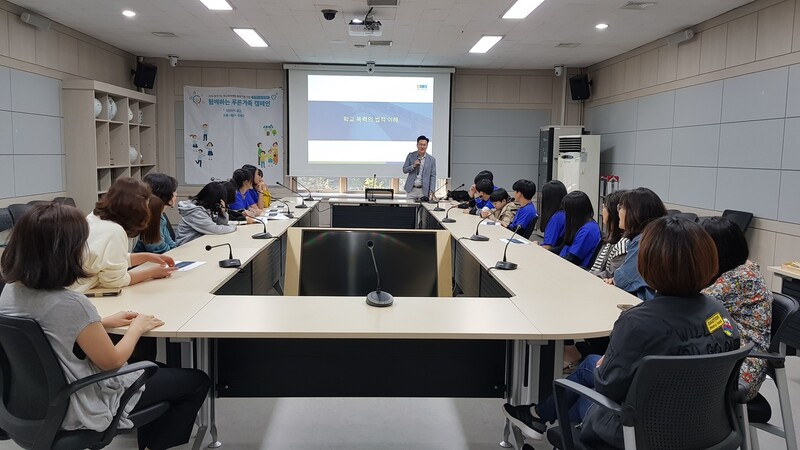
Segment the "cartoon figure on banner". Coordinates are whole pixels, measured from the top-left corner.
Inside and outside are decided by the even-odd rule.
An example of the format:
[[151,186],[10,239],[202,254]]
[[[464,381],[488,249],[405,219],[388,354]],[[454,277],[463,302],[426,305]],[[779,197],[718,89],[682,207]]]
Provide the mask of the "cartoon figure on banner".
[[278,144],[277,142],[273,142],[272,146],[269,150],[267,156],[267,160],[270,166],[270,167],[278,165],[279,153]]
[[196,152],[197,152],[195,159],[196,164],[197,164],[201,167],[202,167],[202,163],[205,156],[204,155],[204,151],[202,148],[198,148]]
[[208,129],[209,127],[207,123],[205,123],[202,125],[203,133],[203,142],[209,141],[208,140]]
[[196,93],[196,91],[193,91],[193,95],[191,98],[194,104],[199,105],[201,104],[202,100],[201,96]]
[[209,161],[213,160],[213,154],[214,156],[213,150],[213,146],[214,146],[212,142],[208,142],[206,145],[207,151],[206,149],[206,154],[208,158]]
[[262,147],[262,143],[258,141],[257,146],[257,155],[258,159],[259,167],[264,168],[266,167],[267,153]]
[[194,148],[198,148],[197,137],[197,135],[195,134],[190,134],[189,136],[192,140],[192,147]]
[[277,131],[272,124],[268,124],[270,125],[265,125],[261,128],[264,130],[266,136],[268,137],[273,136],[277,134]]

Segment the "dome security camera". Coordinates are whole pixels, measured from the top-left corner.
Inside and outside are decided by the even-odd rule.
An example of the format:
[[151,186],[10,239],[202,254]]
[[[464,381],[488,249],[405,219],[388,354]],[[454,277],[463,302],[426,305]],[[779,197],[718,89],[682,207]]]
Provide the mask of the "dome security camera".
[[564,66],[562,65],[557,65],[555,66],[554,67],[554,72],[556,77],[560,77],[563,74],[564,70]]
[[175,67],[177,66],[179,58],[177,55],[168,55],[170,66]]
[[375,62],[373,61],[369,61],[366,63],[367,73],[371,75],[372,74],[375,72]]
[[325,9],[321,10],[322,13],[324,18],[329,21],[334,20],[334,19],[336,15],[337,11],[332,9]]

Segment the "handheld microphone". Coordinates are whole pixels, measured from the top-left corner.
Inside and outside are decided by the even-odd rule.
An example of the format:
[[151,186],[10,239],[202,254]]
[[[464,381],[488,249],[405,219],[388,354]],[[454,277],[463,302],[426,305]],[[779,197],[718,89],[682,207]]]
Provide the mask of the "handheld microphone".
[[[440,207],[439,204],[439,200],[431,200],[430,203],[435,203],[437,206],[432,210],[435,211],[445,211],[445,209]],[[434,195],[438,192],[444,187],[446,187],[447,183],[445,182],[443,185],[436,189],[433,193]]]
[[458,190],[466,185],[463,182],[462,184],[454,189],[448,191],[445,197],[445,199],[449,199],[454,191]]
[[[283,204],[287,207],[286,217],[290,218],[294,218],[294,216],[292,212],[291,211],[289,204],[282,200],[281,199],[273,198],[273,200]],[[298,205],[297,207],[299,208],[300,206]]]
[[456,205],[454,205],[447,209],[446,215],[445,216],[442,220],[443,223],[455,223],[456,221],[455,219],[451,218],[449,218],[449,212],[454,208],[456,208],[467,202],[463,202]]
[[305,198],[304,200],[313,201],[315,200],[312,198],[310,189],[309,189],[301,183],[299,181],[296,177],[295,179],[296,183],[298,184],[309,192],[309,193]]
[[224,259],[219,261],[219,266],[223,268],[237,268],[241,266],[241,261],[238,259],[234,259],[232,253],[232,246],[228,243],[222,243],[224,244],[212,245],[206,245],[206,251],[210,251],[211,249],[223,246],[229,246],[229,259]]
[[488,241],[489,239],[488,237],[481,235],[478,233],[478,229],[481,223],[482,223],[490,217],[491,216],[487,216],[486,218],[481,219],[476,227],[475,235],[474,233],[470,238],[470,240],[475,241]]
[[375,174],[377,173],[373,174],[373,179],[372,188],[376,188],[376,180],[377,174]]
[[381,290],[379,272],[375,257],[373,248],[375,243],[371,240],[368,240],[366,244],[371,254],[377,279],[376,290],[369,293],[366,298],[366,301],[368,305],[376,307],[384,307],[391,306],[394,300],[393,296],[387,292]]
[[263,232],[252,235],[253,240],[254,239],[268,239],[274,237],[267,231],[266,220],[255,220],[263,225]]
[[501,270],[514,270],[517,268],[517,264],[512,262],[507,262],[507,250],[509,245],[512,241],[514,237],[517,233],[522,228],[521,225],[517,225],[514,230],[513,234],[509,239],[504,249],[503,259],[502,261],[498,261],[494,267]]
[[[303,195],[287,186],[278,181],[275,183],[283,187],[300,196],[301,201],[300,204],[295,207],[300,209],[304,208],[308,208],[308,206],[304,204],[305,199]],[[288,205],[287,203],[287,207],[288,209]],[[287,217],[291,217],[293,216],[289,216]],[[285,201],[284,204],[286,204]]]

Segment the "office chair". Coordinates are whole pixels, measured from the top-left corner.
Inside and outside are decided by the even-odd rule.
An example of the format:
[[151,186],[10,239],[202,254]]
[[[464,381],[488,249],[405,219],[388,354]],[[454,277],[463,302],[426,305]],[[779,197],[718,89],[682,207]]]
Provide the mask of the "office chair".
[[526,239],[530,238],[534,230],[539,218],[537,215],[519,234]]
[[753,354],[754,357],[762,357],[767,360],[768,373],[775,384],[778,392],[783,429],[767,423],[771,418],[771,405],[760,393],[749,402],[737,404],[737,410],[746,436],[742,446],[743,450],[759,448],[758,438],[756,429],[760,429],[768,433],[785,438],[787,450],[797,450],[798,446],[795,426],[793,421],[792,410],[785,366],[786,348],[787,344],[794,347],[800,346],[800,305],[794,298],[778,293],[773,293],[771,340],[768,354]]
[[640,450],[689,448],[696,449],[732,450],[739,447],[743,438],[734,410],[737,392],[739,370],[743,360],[752,349],[752,344],[734,351],[707,355],[671,356],[648,356],[644,358],[635,374],[624,402],[620,405],[592,389],[565,379],[554,380],[557,413],[559,424],[570,424],[565,430],[562,425],[547,430],[548,441],[557,448],[563,450],[603,448],[581,442],[580,433],[569,421],[569,409],[564,397],[568,390],[589,398],[594,406],[612,411],[622,422],[626,450],[636,448]]
[[12,228],[14,222],[10,212],[8,208],[0,208],[0,232],[8,230]]
[[728,219],[737,224],[743,233],[746,232],[753,217],[752,213],[734,210],[729,210],[725,209],[722,214],[722,217],[728,218]]
[[10,213],[13,224],[16,224],[23,215],[33,208],[33,205],[27,204],[12,204],[8,206],[8,210]]
[[[2,385],[0,392],[0,426],[22,449],[43,450],[99,449],[106,446],[116,434],[121,413],[133,394],[154,374],[158,366],[151,362],[141,362],[90,376],[68,384],[55,354],[39,324],[34,319],[0,315],[0,378]],[[67,410],[70,395],[97,382],[135,371],[143,371],[142,375],[127,389],[121,398],[119,407],[107,429],[102,432],[87,430],[64,431],[60,428]],[[169,409],[169,403],[163,402],[128,415],[129,419],[140,426],[152,421]]]
[[76,204],[73,198],[69,197],[55,197],[52,202],[53,203],[63,204],[71,206],[76,207]]
[[692,222],[698,222],[698,219],[699,220],[697,215],[693,213],[689,213],[677,212],[679,213],[669,214],[668,212],[668,216],[671,216],[683,218],[688,220]]
[[667,212],[667,216],[672,216],[677,214],[681,214],[681,211],[676,209],[667,209],[666,212]]

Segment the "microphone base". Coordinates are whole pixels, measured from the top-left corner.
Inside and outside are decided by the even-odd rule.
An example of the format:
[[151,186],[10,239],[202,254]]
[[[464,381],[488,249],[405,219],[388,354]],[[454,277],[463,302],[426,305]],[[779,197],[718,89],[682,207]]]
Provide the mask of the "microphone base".
[[455,223],[456,221],[456,220],[452,218],[447,217],[441,220],[443,221],[440,222],[447,223]]
[[290,219],[294,218],[294,215],[291,213],[286,213],[285,216]]
[[219,263],[219,267],[224,268],[237,268],[241,267],[241,261],[238,259],[226,259],[224,260],[220,260]]
[[437,205],[436,207],[431,210],[434,211],[439,211],[437,212],[445,211],[445,209],[440,207],[440,206]]
[[469,239],[473,241],[488,241],[491,240],[487,237],[482,235],[477,234],[473,234]]
[[376,307],[387,307],[392,305],[394,300],[393,296],[387,292],[381,291],[372,291],[367,295],[366,299],[366,303],[371,306]]
[[310,196],[307,197],[303,200],[308,201],[314,201],[314,198]]
[[308,206],[303,203],[300,204],[294,207],[297,209],[301,209],[308,208]]
[[252,239],[269,239],[274,237],[268,232],[261,232],[263,233],[259,233],[252,235]]
[[494,267],[499,270],[513,270],[517,269],[518,265],[516,263],[504,261],[498,261],[495,265]]

